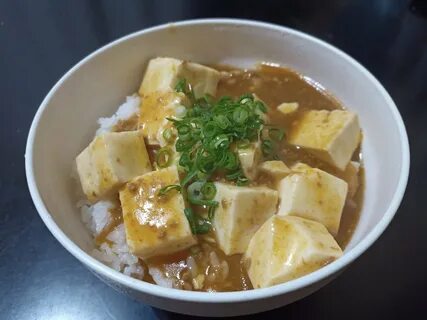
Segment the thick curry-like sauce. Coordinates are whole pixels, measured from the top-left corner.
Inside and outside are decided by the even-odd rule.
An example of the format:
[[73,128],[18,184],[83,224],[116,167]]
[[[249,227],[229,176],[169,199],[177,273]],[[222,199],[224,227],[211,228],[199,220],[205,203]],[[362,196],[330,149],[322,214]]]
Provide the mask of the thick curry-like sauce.
[[[255,93],[268,107],[269,124],[287,129],[305,110],[322,109],[344,109],[341,104],[316,83],[291,70],[267,65],[262,65],[255,70],[241,70],[223,66],[213,66],[218,70],[228,72],[228,76],[221,80],[218,86],[217,97],[228,96],[237,97],[248,92]],[[198,237],[198,245],[174,254],[152,258],[141,263],[145,268],[145,275],[143,280],[155,283],[147,271],[147,265],[161,269],[165,273],[176,280],[176,287],[191,290],[214,291],[234,291],[252,289],[251,283],[241,262],[241,255],[226,256],[216,245],[214,232]],[[336,239],[343,250],[350,240],[358,221],[363,198],[363,167],[359,172],[359,181],[360,185],[356,194],[353,198],[347,200],[343,212],[339,231]],[[303,162],[311,166],[316,167],[342,178],[344,174],[339,170],[315,157],[301,149],[287,144],[286,137],[280,147],[279,158],[289,166],[297,162]],[[189,256],[193,257],[198,266],[198,272],[203,274],[204,280],[201,287],[195,287],[191,280],[191,272],[187,266]],[[122,222],[121,208],[110,210],[114,217],[113,222],[106,231],[96,238],[98,244],[103,242],[109,231]],[[300,106],[294,114],[285,116],[275,108],[283,102],[297,102]],[[122,131],[135,130],[137,125],[137,119],[131,118],[128,122],[122,121],[115,127],[113,131]],[[254,184],[273,187],[274,182],[266,175],[260,174]],[[361,161],[360,148],[353,154],[353,160]],[[223,268],[224,264],[217,265],[215,261],[220,262],[225,261],[228,266],[225,279]],[[156,148],[148,149],[152,163],[155,156]],[[212,252],[215,262],[212,266]]]

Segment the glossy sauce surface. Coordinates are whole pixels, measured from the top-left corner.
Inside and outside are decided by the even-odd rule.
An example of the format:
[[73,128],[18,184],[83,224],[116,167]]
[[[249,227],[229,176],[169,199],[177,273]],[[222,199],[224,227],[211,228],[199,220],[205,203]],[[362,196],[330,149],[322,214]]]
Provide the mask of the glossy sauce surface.
[[[246,93],[255,93],[268,107],[269,124],[286,129],[300,116],[303,111],[317,109],[343,109],[342,105],[313,81],[291,70],[267,65],[261,65],[255,70],[243,70],[222,66],[213,66],[218,70],[228,72],[228,76],[221,80],[218,86],[217,97],[228,96],[237,97]],[[227,256],[217,247],[213,231],[205,235],[198,236],[198,245],[186,250],[170,255],[151,258],[141,263],[147,270],[147,266],[154,267],[162,271],[164,275],[174,279],[174,287],[182,289],[208,291],[235,291],[253,289],[244,267],[241,262],[241,254]],[[363,167],[359,172],[359,181],[360,185],[356,194],[352,199],[347,199],[343,212],[339,231],[336,239],[343,250],[350,240],[358,221],[363,195]],[[280,146],[279,158],[289,166],[299,161],[326,171],[343,179],[344,173],[301,149],[287,144],[285,138]],[[285,116],[275,108],[283,102],[297,102],[299,106],[298,110],[292,114]],[[273,187],[274,183],[268,176],[260,174],[253,184]],[[128,123],[122,122],[114,129],[118,131],[135,130],[135,119],[131,119]],[[353,154],[353,160],[361,161],[360,149]],[[149,274],[145,272],[144,281],[155,283]],[[150,159],[154,160],[155,149],[149,149]],[[114,215],[121,215],[120,210],[114,210]],[[197,265],[197,269],[189,267],[193,262]],[[118,224],[122,218],[116,217],[114,221]],[[194,278],[200,280],[195,283]]]

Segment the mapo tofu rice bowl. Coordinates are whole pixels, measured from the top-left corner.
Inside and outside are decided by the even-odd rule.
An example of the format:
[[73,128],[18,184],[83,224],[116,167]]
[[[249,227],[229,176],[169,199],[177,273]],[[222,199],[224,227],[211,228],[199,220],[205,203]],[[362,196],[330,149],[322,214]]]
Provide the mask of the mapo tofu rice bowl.
[[266,61],[246,70],[227,65],[202,65],[197,62],[162,56],[150,59],[142,78],[138,92],[128,96],[111,117],[100,118],[92,140],[70,164],[70,169],[75,166],[75,185],[81,194],[78,202],[81,218],[93,237],[95,248],[90,254],[108,266],[131,277],[165,287],[186,290],[211,292],[248,290],[281,284],[313,272],[340,258],[356,227],[363,201],[364,177],[363,151],[360,147],[363,136],[357,114],[341,103],[314,81],[292,70]]

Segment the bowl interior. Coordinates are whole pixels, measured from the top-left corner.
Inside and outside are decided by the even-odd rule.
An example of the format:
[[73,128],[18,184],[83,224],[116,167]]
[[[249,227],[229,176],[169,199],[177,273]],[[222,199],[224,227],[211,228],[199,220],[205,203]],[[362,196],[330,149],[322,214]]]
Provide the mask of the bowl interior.
[[247,68],[262,60],[287,66],[320,83],[349,109],[354,111],[359,115],[364,137],[362,146],[366,171],[366,183],[364,204],[359,223],[351,241],[346,249],[346,254],[353,248],[380,222],[392,201],[399,184],[406,155],[404,130],[399,122],[399,116],[393,108],[393,102],[372,76],[347,56],[318,40],[296,32],[260,24],[235,23],[229,22],[187,23],[157,28],[132,35],[110,45],[89,56],[64,77],[49,94],[36,118],[36,126],[32,148],[32,173],[43,203],[50,214],[44,219],[51,219],[74,243],[87,253],[93,246],[93,242],[81,221],[76,205],[78,197],[71,173],[75,157],[91,140],[97,127],[96,120],[102,116],[109,116],[126,97],[136,91],[142,78],[147,59],[157,56],[168,56],[191,60],[202,63],[226,63]]

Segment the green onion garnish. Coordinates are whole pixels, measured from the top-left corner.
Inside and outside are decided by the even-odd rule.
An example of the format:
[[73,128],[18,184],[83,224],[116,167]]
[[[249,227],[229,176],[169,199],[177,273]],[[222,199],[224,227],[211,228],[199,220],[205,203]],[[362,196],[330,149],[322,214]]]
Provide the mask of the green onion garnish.
[[249,112],[244,108],[242,107],[238,107],[240,108],[235,109],[233,113],[233,120],[238,124],[240,124],[245,123],[245,122],[249,116]]
[[206,200],[211,200],[215,197],[216,193],[216,186],[211,182],[205,182],[201,188],[201,192]]
[[[184,94],[191,100],[191,106],[187,108],[184,118],[176,119],[167,118],[172,124],[176,135],[175,149],[180,155],[179,162],[179,168],[182,175],[181,190],[191,205],[204,206],[208,211],[208,219],[203,218],[194,213],[191,208],[187,208],[185,212],[193,233],[203,233],[209,231],[211,227],[210,222],[213,218],[218,202],[213,200],[216,194],[216,186],[211,182],[206,182],[209,178],[218,174],[223,175],[228,180],[240,185],[245,185],[249,183],[242,170],[236,149],[248,148],[252,142],[258,141],[261,130],[264,126],[263,113],[267,112],[265,105],[260,101],[254,99],[253,94],[246,94],[236,99],[229,97],[223,97],[216,101],[212,97],[206,96],[196,100],[190,84],[184,79],[180,79],[175,86],[175,90]],[[172,160],[172,152],[159,150],[158,156],[166,159],[162,162],[166,167]],[[264,153],[273,151],[273,144],[264,139],[262,147]],[[172,133],[165,130],[164,135],[166,141],[166,136],[175,138]]]
[[173,142],[175,137],[174,136],[172,128],[168,128],[164,130],[162,134],[163,136],[163,137],[167,143],[171,143]]
[[201,191],[202,187],[203,186],[205,182],[201,181],[195,181],[197,182],[193,182],[187,189],[188,195],[190,202],[203,200],[203,195]]
[[213,220],[215,212],[217,206],[210,206],[208,210],[208,218],[211,222]]
[[284,136],[284,130],[280,128],[270,128],[268,132],[269,133],[269,137],[273,140],[278,142],[283,140]]
[[157,165],[161,168],[165,168],[169,166],[171,164],[173,157],[173,153],[171,149],[167,147],[164,147],[159,150],[158,151],[156,155],[156,161]]
[[189,222],[190,228],[193,234],[202,234],[207,233],[211,229],[211,225],[210,221],[194,214],[191,208],[184,208],[184,213],[186,217]]
[[195,217],[191,208],[185,208],[184,211],[184,213],[189,223],[190,227],[191,230],[193,234],[196,234],[196,224]]
[[174,190],[181,191],[181,186],[179,185],[173,184],[175,185],[169,185],[164,187],[159,190],[158,194],[159,196],[163,196],[167,194],[169,191]]
[[187,83],[186,79],[181,79],[176,83],[175,87],[175,91],[178,92],[186,93],[187,87]]
[[237,185],[239,186],[243,186],[248,184],[249,182],[248,178],[243,176],[240,176],[237,180]]
[[250,141],[246,139],[243,140],[238,142],[237,144],[237,148],[240,149],[248,149],[250,146]]
[[[215,189],[214,189],[214,193],[212,197],[210,198],[206,197],[203,188],[206,183],[202,181],[196,181],[191,184],[187,189],[187,194],[189,202],[193,204],[197,205],[216,206],[218,204],[216,201],[210,200],[215,196],[216,190],[215,186],[211,183]],[[212,190],[211,190],[207,192],[213,192]],[[208,194],[209,197],[212,194]],[[208,188],[212,188],[210,187],[208,186]]]
[[270,140],[267,139],[262,141],[262,146],[261,144],[262,151],[264,155],[264,156],[268,157],[272,156],[273,152],[273,144],[271,140]]
[[242,177],[242,173],[241,170],[238,170],[234,172],[226,175],[226,179],[229,180],[237,180],[241,175]]

